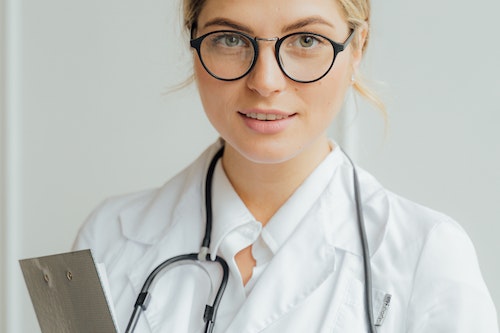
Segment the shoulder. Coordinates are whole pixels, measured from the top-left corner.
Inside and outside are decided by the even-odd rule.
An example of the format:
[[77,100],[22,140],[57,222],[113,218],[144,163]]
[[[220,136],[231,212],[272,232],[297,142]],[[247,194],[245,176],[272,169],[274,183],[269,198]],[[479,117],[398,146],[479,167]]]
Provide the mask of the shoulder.
[[408,221],[399,221],[399,230],[406,229],[405,238],[398,241],[405,244],[399,247],[401,251],[392,257],[399,257],[397,261],[407,265],[407,277],[410,288],[407,302],[407,324],[408,332],[469,332],[473,331],[484,332],[497,332],[497,323],[495,307],[483,278],[474,246],[466,231],[454,220],[443,214],[401,198],[394,198],[393,203],[396,216],[403,217],[397,211],[405,212]]
[[[469,256],[475,257],[475,252],[471,241],[466,232],[460,224],[448,215],[425,206],[396,194],[378,184],[378,190],[364,202],[364,205],[368,219],[368,223],[378,223],[385,222],[385,227],[382,244],[386,251],[382,253],[383,258],[389,255],[393,258],[401,258],[409,265],[408,269],[415,269],[427,252],[432,251],[435,258],[440,257],[447,260],[450,255],[456,256],[455,247],[459,247],[467,252]],[[368,175],[364,179],[370,183],[377,182],[372,176]],[[442,244],[442,247],[435,247]]]
[[472,242],[464,228],[455,220],[449,216],[443,213],[409,200],[386,190],[385,192],[387,197],[389,210],[388,219],[388,237],[406,241],[400,245],[404,248],[414,248],[418,253],[419,265],[428,253],[433,260],[439,260],[439,257],[446,261],[461,255],[466,255],[471,261],[475,261],[476,255]]
[[402,232],[407,232],[413,235],[413,237],[419,236],[425,240],[438,229],[446,229],[457,235],[465,235],[464,229],[453,219],[447,215],[398,195],[385,189],[385,195],[387,196],[389,213],[390,211],[391,226]]
[[[398,253],[405,253],[407,259],[413,258],[414,263],[418,258],[419,253],[423,248],[428,238],[433,232],[434,228],[452,229],[452,234],[465,234],[462,228],[449,216],[414,202],[396,194],[386,188],[371,174],[362,168],[355,165],[356,172],[359,183],[358,190],[368,239],[370,246],[370,251],[375,260],[379,256],[385,259],[389,252]],[[356,202],[355,198],[354,167],[347,156],[341,150],[337,154],[338,158],[337,169],[330,183],[329,190],[330,196],[327,196],[327,204],[332,200],[336,201],[338,206],[342,203],[346,214],[350,215],[351,224],[357,225],[353,213]],[[354,236],[358,232],[356,227],[352,226]],[[352,239],[351,243],[357,241]],[[352,244],[349,248],[354,248]]]
[[74,247],[76,249],[88,248],[91,243],[104,243],[114,237],[118,237],[121,233],[118,219],[121,212],[125,209],[131,207],[138,209],[147,205],[157,193],[158,189],[151,189],[133,193],[110,197],[101,202],[90,214],[80,228]]
[[377,247],[371,248],[374,261],[383,261],[386,267],[405,270],[407,275],[411,275],[419,269],[423,268],[426,259],[448,261],[460,255],[472,262],[476,263],[476,254],[472,243],[466,232],[459,223],[449,216],[396,194],[385,188],[371,175],[358,167],[362,198],[364,215],[367,231],[377,235],[371,238],[379,242]]
[[196,201],[200,201],[201,186],[206,166],[218,145],[216,144],[210,147],[187,167],[160,187],[108,198],[101,203],[90,215],[81,227],[73,247],[75,250],[91,248],[97,259],[106,257],[106,253],[113,249],[120,248],[120,244],[128,240],[146,244],[152,244],[168,230],[172,223],[174,214],[180,214],[179,209],[189,210],[188,206],[196,205]]
[[[460,225],[453,219],[447,215],[399,195],[384,187],[373,175],[361,168],[356,167],[359,180],[359,188],[367,232],[372,234],[370,238],[375,245],[370,249],[373,255],[377,255],[378,251],[384,248],[397,252],[414,251],[415,256],[422,250],[429,237],[438,230],[445,229],[449,231],[449,236],[467,235]],[[352,166],[347,164],[345,173],[352,173]],[[352,176],[346,174],[344,178]]]
[[374,278],[377,284],[389,286],[398,297],[406,310],[406,332],[457,332],[484,331],[492,331],[496,326],[496,312],[488,290],[482,276],[474,246],[468,235],[459,223],[447,215],[402,197],[378,185],[372,176],[364,173],[361,186],[365,183],[374,191],[363,200],[367,218],[368,231],[370,224],[381,223],[378,219],[385,221],[383,233],[379,246],[372,257],[372,265],[377,273]]

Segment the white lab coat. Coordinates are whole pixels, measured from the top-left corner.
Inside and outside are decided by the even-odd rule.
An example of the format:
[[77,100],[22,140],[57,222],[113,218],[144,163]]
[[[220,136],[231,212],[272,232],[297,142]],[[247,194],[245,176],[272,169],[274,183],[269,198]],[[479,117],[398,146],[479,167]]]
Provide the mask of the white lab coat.
[[[376,180],[363,170],[358,170],[370,250],[373,279],[373,311],[375,318],[384,319],[377,332],[432,333],[498,332],[496,311],[482,278],[472,243],[460,226],[448,217],[399,197],[383,188]],[[362,254],[353,203],[352,168],[343,153],[337,151],[341,160],[330,182],[313,207],[265,269],[241,306],[236,306],[236,296],[231,294],[231,284],[237,283],[233,273],[219,310],[214,332],[264,332],[268,333],[297,332],[367,332],[364,304],[364,282]],[[137,296],[147,275],[162,261],[175,255],[198,252],[205,227],[204,219],[203,187],[207,166],[221,143],[216,143],[187,168],[161,188],[109,199],[94,212],[83,226],[75,243],[74,249],[91,248],[97,261],[105,264],[118,323],[123,333]],[[177,267],[160,276],[153,287],[151,303],[139,320],[136,332],[203,332],[202,317],[203,309],[216,288],[221,275],[215,263],[195,263]]]

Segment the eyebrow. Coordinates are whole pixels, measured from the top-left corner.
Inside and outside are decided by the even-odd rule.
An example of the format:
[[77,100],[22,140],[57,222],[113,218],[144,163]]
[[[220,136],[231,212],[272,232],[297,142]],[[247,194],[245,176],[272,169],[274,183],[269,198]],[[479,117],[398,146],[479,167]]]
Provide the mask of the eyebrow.
[[331,23],[319,16],[312,16],[298,21],[286,26],[283,28],[283,32],[287,32],[300,29],[310,25],[319,24],[328,26],[332,28],[336,27]]
[[207,22],[203,25],[203,29],[212,26],[223,26],[237,30],[251,34],[253,32],[252,29],[246,26],[240,24],[228,19],[224,18],[219,18],[219,17],[211,20]]
[[[314,16],[299,20],[291,24],[285,26],[282,30],[284,33],[291,31],[300,29],[310,25],[319,24],[328,26],[332,28],[336,28],[333,24],[327,21],[319,16]],[[249,27],[236,22],[226,18],[217,17],[207,22],[203,25],[203,29],[212,26],[222,26],[230,28],[251,34],[253,33],[253,30]]]

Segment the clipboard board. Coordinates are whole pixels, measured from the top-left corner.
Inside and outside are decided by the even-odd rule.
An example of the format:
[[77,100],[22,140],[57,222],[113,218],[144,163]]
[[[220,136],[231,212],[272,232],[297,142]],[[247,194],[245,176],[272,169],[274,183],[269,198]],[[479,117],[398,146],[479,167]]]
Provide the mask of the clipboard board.
[[99,273],[90,250],[79,251],[22,260],[19,261],[29,293],[42,333],[118,333],[117,326],[112,315],[101,281]]

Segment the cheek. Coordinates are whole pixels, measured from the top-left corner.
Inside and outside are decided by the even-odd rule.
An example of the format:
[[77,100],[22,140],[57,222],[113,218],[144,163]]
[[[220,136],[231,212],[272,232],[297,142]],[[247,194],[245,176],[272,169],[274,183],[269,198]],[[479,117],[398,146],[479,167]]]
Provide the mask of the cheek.
[[344,78],[346,77],[337,71],[327,76],[318,83],[314,90],[316,98],[310,98],[311,105],[316,104],[319,108],[323,110],[323,114],[328,114],[330,119],[331,118],[336,115],[340,110],[344,102],[345,96],[351,81]]
[[334,64],[334,66],[328,75],[324,78],[321,89],[324,97],[324,103],[325,103],[332,108],[337,112],[340,110],[344,101],[346,93],[349,88],[351,84],[351,64],[347,61],[340,61]]
[[212,78],[204,69],[200,62],[197,60],[194,61],[194,73],[197,86],[200,95],[203,101],[205,95],[209,93],[211,86],[210,82]]
[[223,90],[219,88],[220,82],[207,73],[199,61],[195,61],[194,69],[196,81],[199,93],[201,100],[206,112],[213,108],[213,105],[220,101],[220,97]]
[[238,96],[234,88],[234,82],[226,82],[215,79],[209,74],[205,70],[199,62],[195,62],[195,76],[200,98],[203,106],[204,111],[213,126],[218,129],[221,121],[226,121],[226,118],[231,116],[233,108],[235,110],[235,97]]

